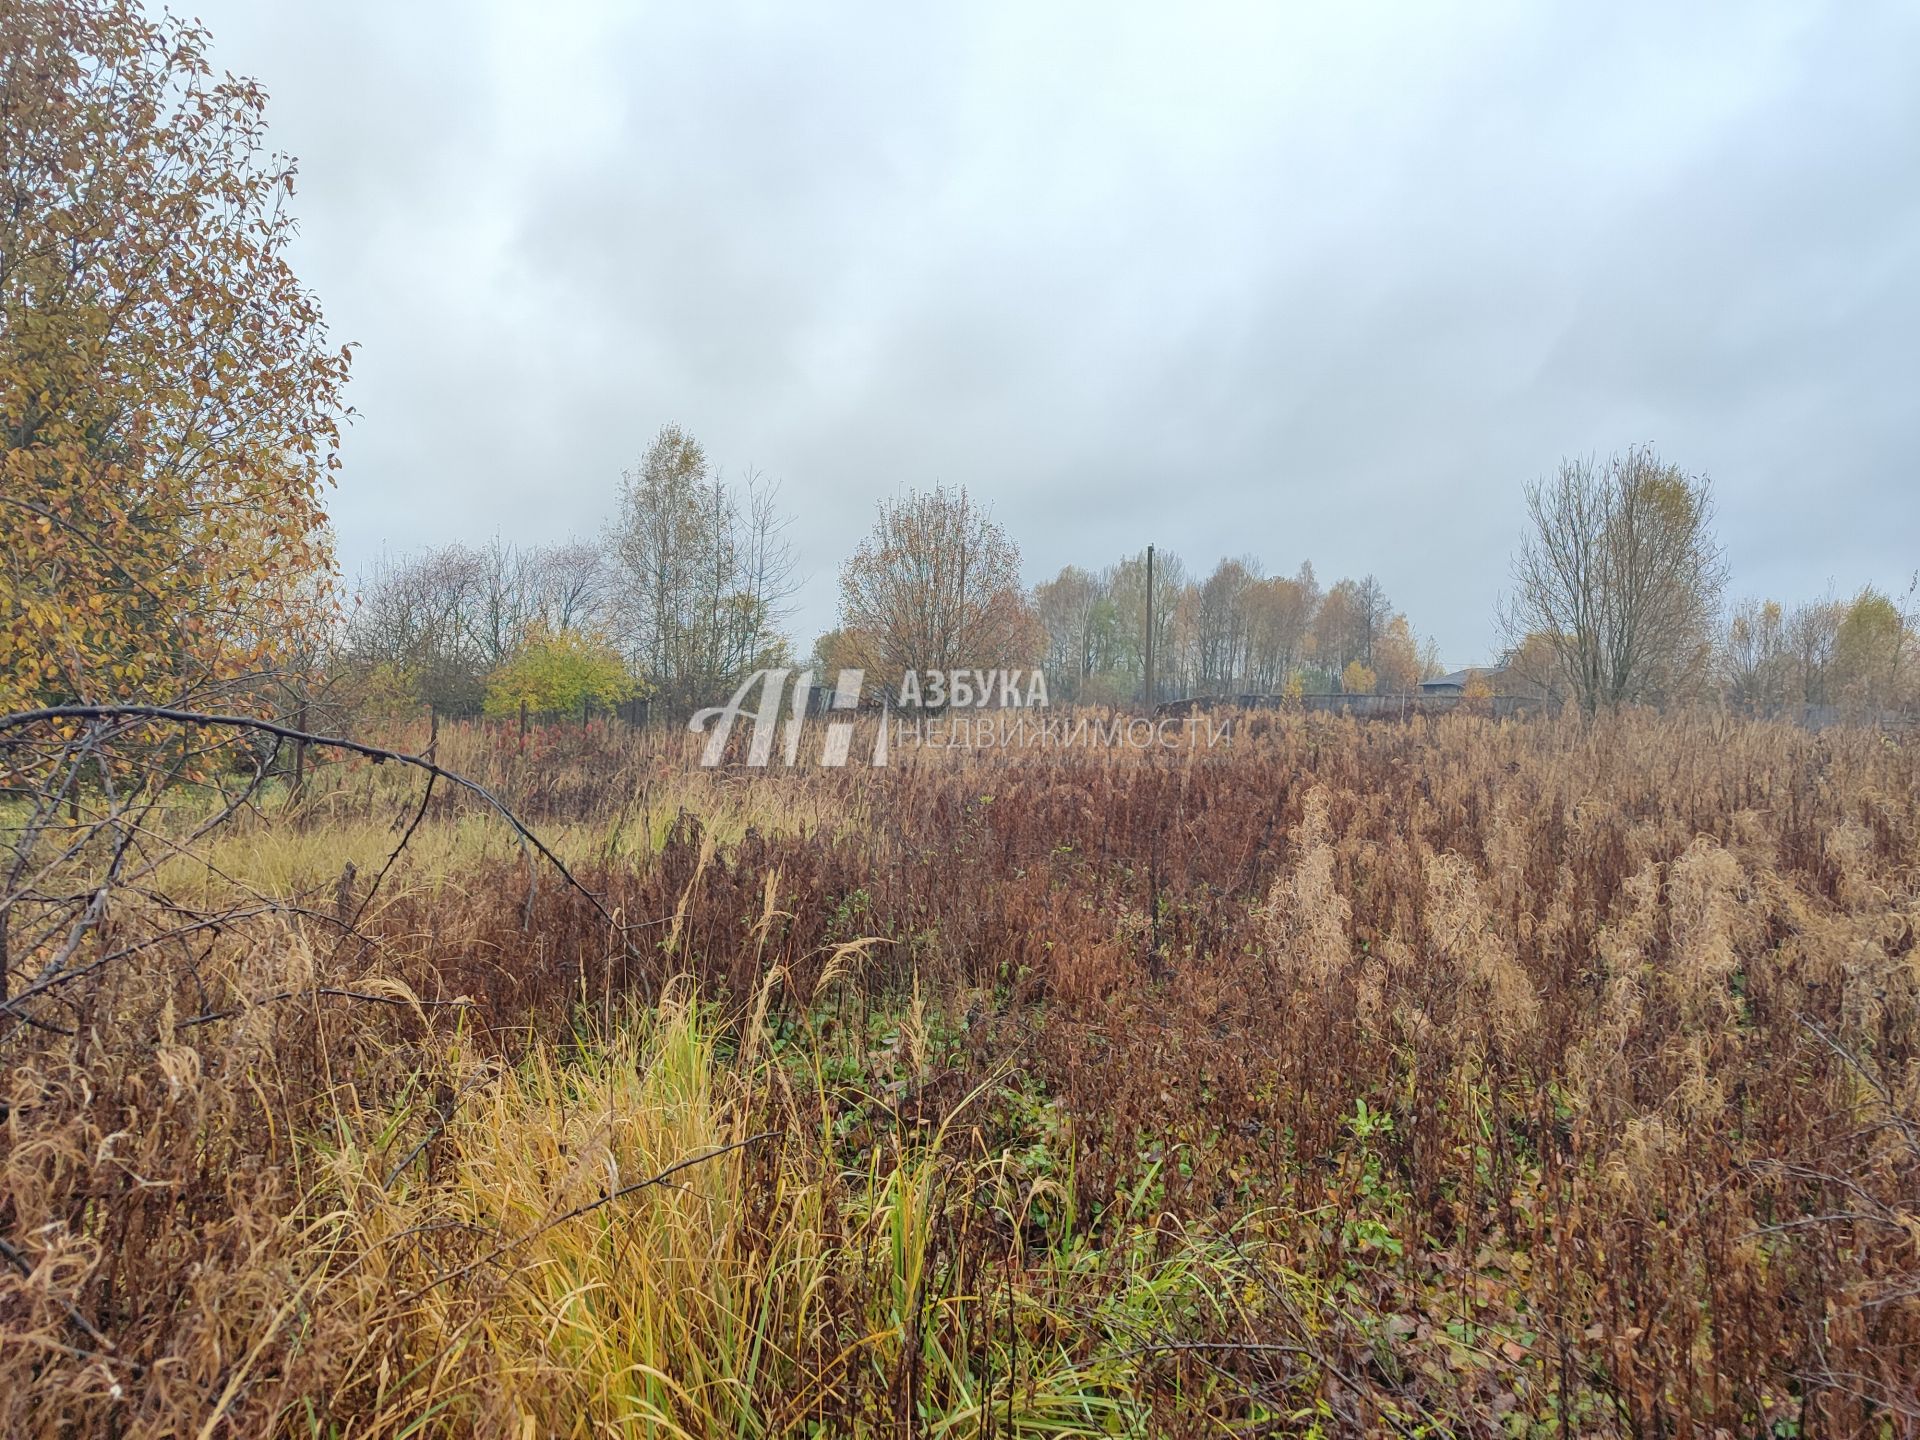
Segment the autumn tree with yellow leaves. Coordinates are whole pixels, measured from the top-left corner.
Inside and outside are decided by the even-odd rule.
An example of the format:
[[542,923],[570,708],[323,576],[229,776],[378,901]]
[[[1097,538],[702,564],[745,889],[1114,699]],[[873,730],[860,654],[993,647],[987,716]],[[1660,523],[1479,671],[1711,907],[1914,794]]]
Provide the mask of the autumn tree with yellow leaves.
[[70,700],[198,701],[281,663],[327,605],[332,558],[322,499],[336,465],[349,351],[328,344],[319,306],[287,264],[295,165],[266,146],[262,89],[209,68],[205,30],[170,17],[152,21],[123,0],[10,0],[0,38],[0,534],[0,711]]

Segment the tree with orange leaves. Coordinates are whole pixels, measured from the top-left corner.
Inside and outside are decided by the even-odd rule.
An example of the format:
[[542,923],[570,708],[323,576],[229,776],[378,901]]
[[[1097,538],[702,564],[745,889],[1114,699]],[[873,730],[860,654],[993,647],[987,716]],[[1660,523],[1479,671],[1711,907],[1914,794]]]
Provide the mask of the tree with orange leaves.
[[1019,548],[965,490],[937,487],[882,503],[874,529],[840,571],[841,623],[848,651],[885,683],[896,684],[907,671],[944,671],[957,667],[1020,668],[1040,662],[1047,639],[1020,580]]
[[281,662],[326,603],[332,563],[322,498],[336,465],[349,351],[328,346],[319,306],[288,267],[294,163],[265,148],[264,94],[255,82],[213,75],[203,28],[170,18],[151,21],[129,0],[11,0],[0,39],[0,534],[0,711],[63,700],[198,700]]

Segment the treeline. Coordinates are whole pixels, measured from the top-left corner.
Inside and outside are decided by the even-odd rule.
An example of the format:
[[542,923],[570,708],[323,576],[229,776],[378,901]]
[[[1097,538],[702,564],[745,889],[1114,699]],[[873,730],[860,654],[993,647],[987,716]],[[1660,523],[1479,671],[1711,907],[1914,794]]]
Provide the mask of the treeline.
[[1857,713],[1898,711],[1920,705],[1920,647],[1911,607],[1920,584],[1917,574],[1901,602],[1868,586],[1847,604],[1829,599],[1787,609],[1776,602],[1747,601],[1723,611],[1728,570],[1714,531],[1714,498],[1710,481],[1663,460],[1649,446],[1635,446],[1605,459],[1564,458],[1556,472],[1525,487],[1527,522],[1500,617],[1510,645],[1498,676],[1502,682],[1568,701],[1589,713],[1626,704],[1717,701],[1764,712],[1792,707],[1844,707]]
[[[1372,574],[1322,587],[1311,564],[1269,576],[1254,557],[1225,558],[1200,577],[1173,554],[1138,552],[1095,571],[1072,565],[1028,590],[1016,541],[961,487],[907,492],[879,504],[875,525],[840,567],[840,624],[799,655],[783,633],[795,570],[773,488],[750,474],[733,483],[715,471],[697,441],[669,425],[620,484],[618,514],[600,539],[548,547],[450,546],[379,564],[363,577],[329,670],[355,679],[365,699],[435,707],[443,715],[580,713],[645,696],[655,716],[676,717],[723,701],[763,667],[805,664],[824,685],[842,668],[865,669],[871,692],[893,691],[907,672],[1041,667],[1055,702],[1125,705],[1146,702],[1150,622],[1154,702],[1196,695],[1409,694],[1441,672],[1440,659]],[[1920,701],[1915,624],[1900,602],[1876,590],[1792,607],[1754,601],[1723,609],[1726,576],[1708,484],[1638,448],[1604,461],[1570,461],[1526,490],[1528,522],[1501,614],[1503,651],[1465,674],[1462,693],[1529,695],[1591,711],[1626,704],[1725,703],[1772,713],[1794,705],[1896,711]]]
[[[1911,604],[1914,591],[1898,599],[1869,586],[1848,600],[1830,598],[1793,604],[1750,598],[1739,601],[1721,619],[1716,631],[1696,645],[1678,664],[1630,698],[1635,704],[1723,704],[1737,711],[1765,716],[1790,716],[1805,710],[1867,714],[1920,712],[1920,628],[1901,604]],[[1541,696],[1559,704],[1579,699],[1561,658],[1544,636],[1534,635],[1505,651],[1483,681],[1491,692]]]
[[[15,711],[83,699],[299,712],[321,687],[352,704],[382,699],[454,713],[568,712],[644,695],[664,715],[717,703],[760,667],[789,662],[793,561],[773,489],[754,475],[722,476],[693,438],[668,426],[621,482],[605,534],[559,547],[452,546],[379,562],[340,607],[324,499],[337,474],[350,349],[330,340],[317,303],[289,267],[291,162],[232,136],[259,136],[264,98],[257,86],[213,81],[201,28],[122,6],[41,5],[0,31],[9,69],[10,203],[0,207],[0,710]],[[1727,578],[1706,482],[1638,447],[1604,461],[1571,460],[1526,489],[1524,530],[1502,616],[1504,649],[1468,687],[1529,688],[1586,709],[1716,698],[1761,709],[1797,705],[1898,709],[1920,704],[1913,598],[1864,589],[1848,600],[1724,605]],[[933,489],[882,501],[875,525],[842,565],[839,624],[805,657],[821,669],[857,663],[879,684],[907,670],[1046,666],[1059,698],[1123,704],[1146,699],[1147,583],[1144,553],[1024,587],[1017,544],[963,490]],[[1252,559],[1224,559],[1203,577],[1158,554],[1152,586],[1156,694],[1411,689],[1436,669],[1436,657],[1371,576],[1320,587],[1310,567],[1268,577]]]
[[[622,482],[620,517],[601,540],[544,547],[452,545],[378,563],[360,579],[335,664],[357,671],[370,696],[433,706],[443,715],[574,713],[641,695],[670,716],[719,702],[756,669],[794,662],[793,647],[774,629],[784,617],[793,566],[769,487],[748,483],[736,490],[712,472],[697,442],[670,426]],[[1028,592],[1020,582],[1018,546],[964,490],[939,487],[883,502],[874,530],[841,567],[841,626],[818,639],[804,660],[826,678],[845,665],[867,668],[877,689],[906,673],[978,665],[1044,669],[1056,701],[1131,704],[1145,697],[1148,563],[1145,551],[1095,572],[1072,566]],[[1177,555],[1157,554],[1152,569],[1156,698],[1216,693],[1409,692],[1438,669],[1431,641],[1423,647],[1373,575],[1321,587],[1310,564],[1270,578],[1252,557],[1223,560],[1203,578],[1191,578]]]
[[442,715],[577,713],[643,696],[672,714],[704,705],[756,668],[787,662],[788,644],[781,632],[793,588],[793,560],[771,487],[751,473],[732,482],[714,468],[697,441],[669,425],[620,481],[617,515],[602,538],[544,547],[451,545],[378,562],[357,585],[329,668],[350,677],[367,703],[431,704]]
[[[1419,643],[1406,616],[1394,610],[1381,583],[1371,575],[1322,589],[1309,562],[1292,575],[1265,576],[1256,558],[1222,559],[1204,579],[1191,578],[1178,556],[1160,552],[1153,557],[1154,686],[1158,700],[1201,694],[1410,691],[1440,671],[1432,643]],[[1148,557],[1143,550],[1096,573],[1072,565],[1034,589],[1033,604],[1046,638],[1045,662],[1051,683],[1067,698],[1096,703],[1125,703],[1141,696],[1146,679]]]
[[1899,709],[1920,704],[1920,641],[1912,621],[1894,598],[1868,587],[1849,601],[1825,599],[1785,608],[1777,601],[1746,600],[1734,608],[1720,645],[1719,682],[1730,702],[1763,710],[1791,706],[1861,706],[1876,709]]
[[1132,704],[1146,699],[1148,627],[1152,629],[1154,699],[1192,695],[1321,691],[1410,691],[1438,668],[1430,641],[1423,649],[1375,576],[1340,581],[1324,591],[1308,563],[1291,576],[1265,576],[1254,558],[1222,559],[1204,579],[1192,578],[1177,555],[1142,551],[1095,572],[1071,565],[1029,591],[1021,585],[1019,546],[963,489],[936,488],[883,502],[876,527],[841,568],[840,627],[816,641],[812,662],[825,672],[858,665],[890,682],[906,672],[970,667],[1044,668],[1052,699],[1091,704]]

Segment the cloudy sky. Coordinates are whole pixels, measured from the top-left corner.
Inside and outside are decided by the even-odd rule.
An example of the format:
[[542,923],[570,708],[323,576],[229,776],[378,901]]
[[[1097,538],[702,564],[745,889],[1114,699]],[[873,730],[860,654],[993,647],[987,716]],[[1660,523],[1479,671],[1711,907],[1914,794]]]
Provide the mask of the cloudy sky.
[[1920,14],[1910,3],[1694,6],[1483,4],[554,5],[200,0],[220,64],[265,82],[275,142],[301,159],[299,270],[323,298],[336,338],[359,342],[345,473],[333,507],[346,566],[447,539],[549,541],[599,533],[626,468],[666,421],[688,428],[722,466],[780,478],[807,584],[791,627],[803,647],[833,620],[836,569],[886,494],[946,480],[985,498],[1022,546],[1029,580],[1157,543],[1205,569],[1222,554],[1256,555],[1272,573],[1311,559],[1323,581],[1371,571],[1454,664],[1486,658],[1525,483],[1560,458],[1645,442],[1715,481],[1735,592],[1803,598],[1871,583],[1903,589],[1920,553]]

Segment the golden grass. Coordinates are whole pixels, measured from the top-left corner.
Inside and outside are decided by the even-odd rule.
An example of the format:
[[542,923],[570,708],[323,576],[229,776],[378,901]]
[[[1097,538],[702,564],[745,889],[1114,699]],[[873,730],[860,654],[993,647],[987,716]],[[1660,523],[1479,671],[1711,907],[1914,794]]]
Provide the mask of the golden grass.
[[[945,1233],[972,1223],[983,1192],[1017,1190],[1004,1159],[964,1161],[952,1155],[953,1119],[929,1134],[892,1136],[849,1170],[791,1085],[821,1084],[818,1069],[778,1070],[764,1052],[722,1057],[716,1028],[682,986],[650,1013],[626,1015],[586,1044],[541,1045],[511,1067],[485,1062],[455,1038],[420,1077],[462,1096],[442,1121],[420,1093],[393,1110],[355,1113],[314,1142],[319,1168],[308,1226],[309,1304],[349,1316],[363,1343],[323,1408],[308,1396],[304,1418],[317,1434],[330,1430],[334,1407],[353,1406],[355,1434],[507,1434],[719,1437],[783,1435],[834,1412],[853,1433],[979,1435],[1138,1433],[1148,1415],[1133,1386],[1140,1357],[1076,1356],[1046,1288],[1014,1267],[986,1286],[962,1284]],[[1160,1295],[1186,1280],[1194,1255],[1140,1268],[1131,1294],[1114,1306],[1146,1324]],[[982,1364],[955,1341],[981,1330],[1006,1335]],[[425,1119],[433,1126],[432,1154],[409,1143]]]
[[16,894],[12,995],[45,978],[0,1035],[0,1434],[64,1435],[1505,1434],[1904,1434],[1920,1421],[1920,1223],[1920,756],[1903,737],[1674,717],[1512,724],[1254,716],[1223,754],[925,753],[887,770],[701,773],[660,738],[572,731],[522,751],[499,733],[443,731],[441,749],[550,836],[595,898],[544,874],[532,897],[517,846],[470,800],[439,793],[364,915],[369,887],[413,818],[422,790],[393,766],[326,765],[295,808],[278,795],[111,903],[49,979],[99,846]]

